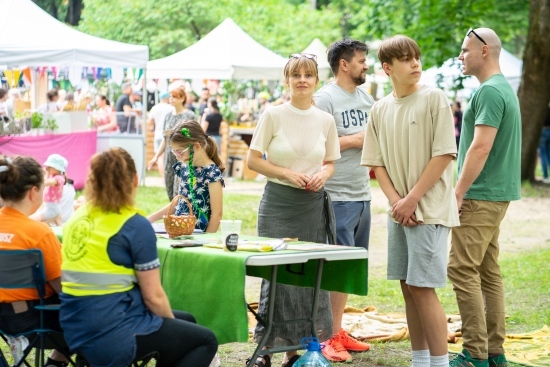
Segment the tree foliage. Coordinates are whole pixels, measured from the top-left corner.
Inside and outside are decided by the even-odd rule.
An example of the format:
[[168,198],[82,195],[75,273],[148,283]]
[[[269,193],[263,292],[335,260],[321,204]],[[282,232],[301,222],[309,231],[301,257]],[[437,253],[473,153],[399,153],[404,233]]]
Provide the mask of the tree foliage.
[[204,36],[227,17],[230,17],[261,44],[282,55],[302,51],[316,36],[327,43],[339,38],[338,24],[340,15],[330,10],[319,12],[312,12],[306,3],[296,5],[279,0],[260,0],[252,2],[245,0],[229,0],[207,1],[184,0],[177,2],[150,0],[86,0],[82,18],[79,29],[90,34],[119,41],[138,44],[147,44],[150,48],[150,58],[154,59],[167,56],[188,47]]
[[71,25],[75,26],[79,24],[81,14],[83,7],[83,0],[33,0],[33,2],[47,12],[53,17],[61,21],[63,21]]

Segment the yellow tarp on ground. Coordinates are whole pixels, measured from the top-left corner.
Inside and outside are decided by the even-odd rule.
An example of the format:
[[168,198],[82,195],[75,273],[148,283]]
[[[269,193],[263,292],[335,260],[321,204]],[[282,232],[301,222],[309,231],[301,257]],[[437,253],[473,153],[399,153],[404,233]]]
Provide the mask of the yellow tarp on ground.
[[[362,309],[346,306],[342,323],[342,327],[353,335],[357,339],[368,342],[373,341],[397,341],[410,338],[404,313],[378,313],[376,307],[370,306]],[[504,345],[507,361],[535,367],[550,367],[550,330],[549,326],[544,326],[539,330],[528,333],[508,335]],[[447,315],[448,329],[449,352],[458,353],[462,352],[461,325],[460,315]],[[249,312],[249,323],[250,337],[252,337],[253,328],[256,321]]]

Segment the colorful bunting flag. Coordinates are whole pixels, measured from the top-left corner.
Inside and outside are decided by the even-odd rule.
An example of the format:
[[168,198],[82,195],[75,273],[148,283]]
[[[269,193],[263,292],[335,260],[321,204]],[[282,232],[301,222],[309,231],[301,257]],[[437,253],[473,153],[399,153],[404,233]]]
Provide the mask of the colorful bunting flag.
[[25,69],[24,68],[22,78],[24,83],[26,87],[30,87],[31,84],[32,86],[32,82],[31,71],[29,67]]
[[39,79],[42,79],[46,74],[47,67],[39,67],[38,69],[39,75]]
[[14,88],[18,86],[20,77],[21,75],[21,70],[17,69],[12,69],[14,70],[4,70],[4,74],[6,78],[8,84],[10,88]]

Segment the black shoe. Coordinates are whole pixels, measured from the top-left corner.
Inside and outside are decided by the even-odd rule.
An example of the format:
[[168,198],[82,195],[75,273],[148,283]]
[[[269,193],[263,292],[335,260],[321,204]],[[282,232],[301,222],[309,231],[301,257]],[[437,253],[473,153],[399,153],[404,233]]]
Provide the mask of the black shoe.
[[300,355],[293,355],[289,360],[283,367],[292,367],[296,361],[300,358]]
[[[258,356],[254,364],[254,366],[263,367],[271,367],[271,363],[270,356],[268,355],[258,355]],[[246,361],[246,365],[247,367],[251,360],[249,357]]]

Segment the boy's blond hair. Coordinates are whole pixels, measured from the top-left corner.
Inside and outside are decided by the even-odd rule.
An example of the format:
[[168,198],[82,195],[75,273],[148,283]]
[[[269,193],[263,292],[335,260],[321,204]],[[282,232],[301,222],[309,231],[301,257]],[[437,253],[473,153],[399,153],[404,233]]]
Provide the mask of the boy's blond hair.
[[421,53],[420,49],[417,43],[412,39],[406,36],[402,35],[396,35],[392,37],[383,41],[380,45],[378,52],[378,57],[382,65],[385,63],[392,65],[394,58],[399,59],[404,56],[410,56],[415,58],[420,59]]

